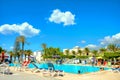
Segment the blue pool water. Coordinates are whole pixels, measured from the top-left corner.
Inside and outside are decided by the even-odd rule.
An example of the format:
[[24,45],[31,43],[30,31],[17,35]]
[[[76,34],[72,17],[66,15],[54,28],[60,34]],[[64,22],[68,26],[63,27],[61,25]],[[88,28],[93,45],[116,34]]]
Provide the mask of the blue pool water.
[[[95,72],[100,71],[100,67],[92,66],[81,66],[83,65],[79,66],[81,65],[76,65],[64,64],[58,65],[60,64],[53,64],[56,71],[57,70],[63,70],[64,72],[71,73],[78,74],[78,72],[79,70],[81,75],[82,74],[91,72]],[[47,69],[48,67],[48,65],[46,64],[36,64],[39,68],[43,68]],[[34,65],[32,64],[29,65],[30,68],[34,68]],[[104,70],[107,70],[109,68],[104,68]]]
[[[92,66],[88,66],[76,65],[64,64],[58,65],[60,64],[52,64],[54,65],[54,69],[57,70],[63,70],[64,72],[71,73],[78,74],[78,71],[80,71],[80,75],[81,74],[92,72],[95,72],[100,71],[100,67]],[[37,65],[39,68],[43,68],[48,69],[48,64],[44,63],[42,64],[35,63],[35,65]],[[29,68],[34,68],[35,67],[33,64],[29,64]],[[104,68],[104,70],[107,70],[109,68]],[[13,64],[10,65],[13,66]],[[18,66],[19,66],[19,65],[18,64]]]

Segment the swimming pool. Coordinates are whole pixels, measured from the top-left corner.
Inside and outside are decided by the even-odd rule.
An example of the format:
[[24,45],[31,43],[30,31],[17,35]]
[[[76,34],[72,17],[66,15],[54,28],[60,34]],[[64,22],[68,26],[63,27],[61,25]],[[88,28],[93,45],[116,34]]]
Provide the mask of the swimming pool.
[[[78,74],[78,73],[82,74],[87,73],[100,71],[100,67],[92,66],[86,66],[78,65],[74,65],[70,64],[72,65],[68,64],[60,64],[62,65],[56,64],[52,64],[54,65],[54,69],[57,70],[63,70],[64,72]],[[39,68],[43,68],[47,69],[48,67],[49,66],[45,63],[41,64],[37,64],[36,62],[36,64]],[[29,65],[30,68],[34,68],[34,65],[32,64]],[[104,68],[104,70],[107,70],[109,68]]]

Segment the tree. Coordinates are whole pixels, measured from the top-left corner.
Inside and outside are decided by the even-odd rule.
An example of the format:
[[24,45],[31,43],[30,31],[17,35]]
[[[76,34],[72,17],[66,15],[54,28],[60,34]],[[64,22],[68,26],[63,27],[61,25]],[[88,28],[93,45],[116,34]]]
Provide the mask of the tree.
[[65,52],[68,56],[69,54],[69,49],[65,50]]
[[109,44],[107,47],[107,49],[114,52],[117,51],[118,47],[117,48],[116,44]]
[[0,48],[0,53],[1,53],[3,49],[2,48],[1,46]]
[[[30,55],[32,55],[32,51],[30,50],[24,50],[27,52],[25,52],[28,57],[28,60],[30,60]],[[25,59],[26,59],[26,58],[25,57]]]
[[87,56],[88,54],[89,56],[89,52],[90,52],[89,48],[86,47],[84,50]]
[[93,50],[92,53],[96,56],[98,51],[97,50]]
[[76,52],[72,50],[72,53],[75,57]]
[[26,61],[27,51],[28,50],[24,50],[24,53],[25,59]]
[[26,41],[25,36],[19,36],[18,39],[18,43],[19,41],[22,45],[22,49],[21,60],[23,61],[24,48],[24,46]]
[[4,51],[5,52],[7,51],[1,47],[0,48],[0,53]]
[[47,45],[45,43],[41,43],[43,44],[41,45],[43,49],[43,53],[45,53],[41,56],[43,56],[43,59],[47,58],[47,53],[46,55],[47,51],[46,53],[47,49]]
[[42,48],[46,48],[43,50],[45,51],[43,55],[42,55],[44,59],[51,58],[58,58],[59,56],[59,59],[61,55],[62,56],[59,48],[49,47],[48,48],[44,47]]
[[20,54],[20,46],[19,37],[16,37],[13,50],[14,54],[14,61],[16,61],[16,57],[18,57],[18,62],[20,59],[19,60]]
[[10,60],[11,62],[14,55],[13,51],[9,51],[10,56]]
[[60,48],[55,48],[55,51],[56,55],[60,55],[61,51],[60,53]]
[[104,58],[109,59],[118,58],[120,56],[120,52],[105,52],[104,57]]
[[81,57],[82,52],[83,51],[79,49],[78,52]]
[[42,43],[42,47],[44,52],[44,54],[46,54],[46,50],[47,46],[45,43]]
[[101,53],[105,53],[106,51],[106,49],[105,48],[101,48],[99,49]]

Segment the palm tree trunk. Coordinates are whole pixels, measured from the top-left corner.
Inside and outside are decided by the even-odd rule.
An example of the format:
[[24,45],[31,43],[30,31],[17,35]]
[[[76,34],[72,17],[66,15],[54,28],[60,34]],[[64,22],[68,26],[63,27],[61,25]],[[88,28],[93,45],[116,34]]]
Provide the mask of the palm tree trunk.
[[22,42],[22,49],[21,60],[23,61],[24,49],[24,42]]
[[10,61],[12,61],[12,56],[10,56]]
[[27,56],[25,53],[25,59],[26,61],[26,56]]
[[16,60],[16,56],[14,56],[14,63]]
[[18,60],[20,63],[20,55],[18,55]]

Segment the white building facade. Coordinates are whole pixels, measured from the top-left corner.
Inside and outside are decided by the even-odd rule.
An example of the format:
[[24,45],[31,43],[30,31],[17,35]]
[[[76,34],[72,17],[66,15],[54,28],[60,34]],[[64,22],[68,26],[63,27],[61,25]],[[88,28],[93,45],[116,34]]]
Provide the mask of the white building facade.
[[43,58],[42,57],[42,51],[35,51],[33,54],[33,55],[35,58],[37,62],[41,62]]

